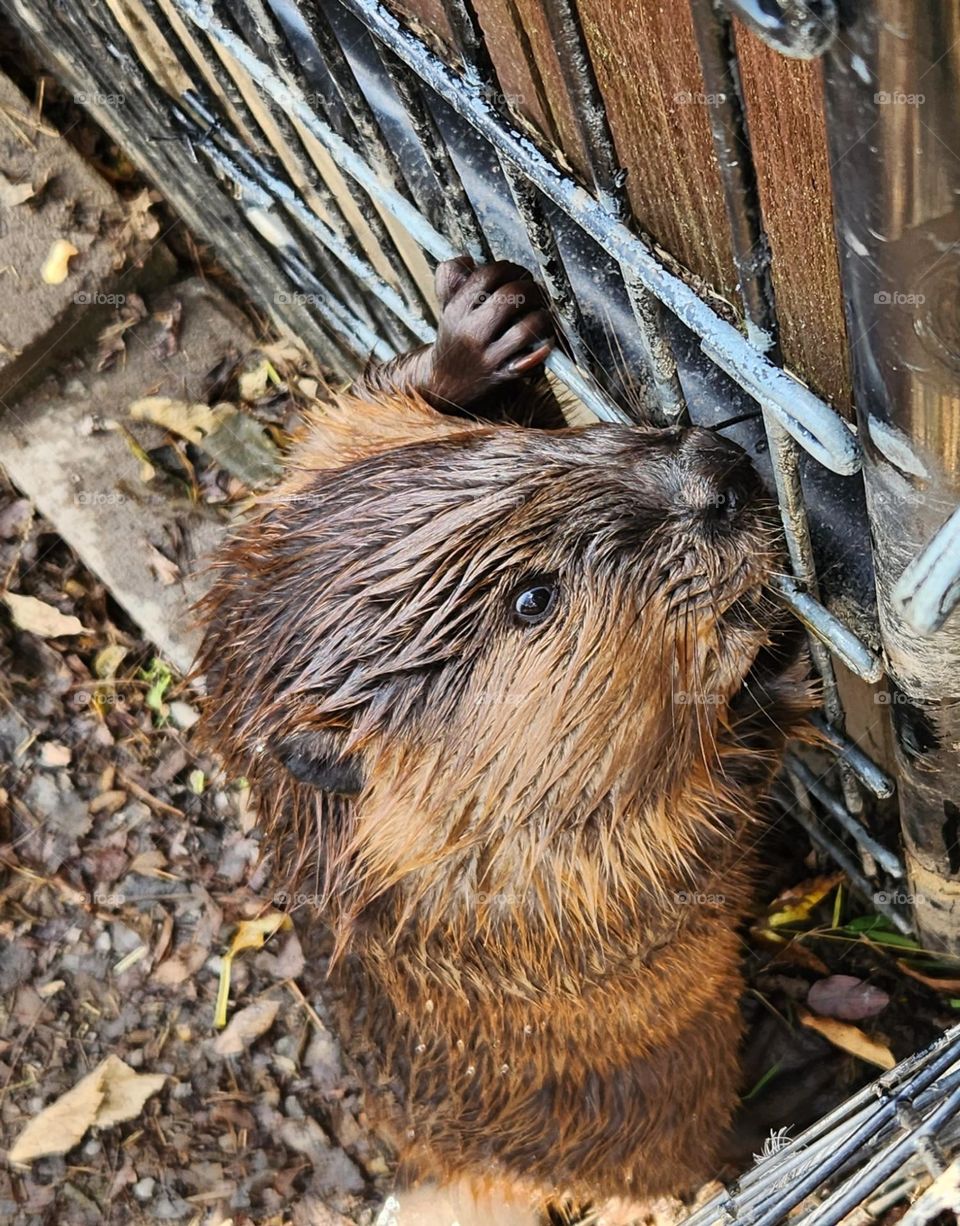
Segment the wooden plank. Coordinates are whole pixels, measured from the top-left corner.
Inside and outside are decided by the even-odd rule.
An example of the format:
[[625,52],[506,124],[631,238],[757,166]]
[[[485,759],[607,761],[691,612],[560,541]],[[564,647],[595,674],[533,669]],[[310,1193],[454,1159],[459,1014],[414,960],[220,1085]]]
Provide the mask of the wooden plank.
[[770,49],[739,23],[736,35],[750,133],[766,230],[772,253],[772,272],[781,326],[782,346],[786,365],[843,411],[851,406],[851,386],[838,262],[834,237],[831,186],[824,123],[821,76],[819,64],[788,59]]
[[619,158],[628,171],[627,190],[639,225],[677,261],[716,292],[734,302],[736,279],[729,243],[721,183],[716,162],[690,12],[686,2],[654,0],[579,0],[579,9],[597,78],[604,96]]

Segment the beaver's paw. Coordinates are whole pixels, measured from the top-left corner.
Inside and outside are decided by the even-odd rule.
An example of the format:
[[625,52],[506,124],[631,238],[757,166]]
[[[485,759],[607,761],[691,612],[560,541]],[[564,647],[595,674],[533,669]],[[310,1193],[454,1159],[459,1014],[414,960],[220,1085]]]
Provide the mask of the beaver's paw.
[[541,290],[522,266],[503,261],[477,267],[469,256],[441,263],[436,270],[436,287],[442,310],[437,339],[433,347],[433,385],[435,392],[458,404],[469,403],[501,383],[531,372],[545,360],[554,344],[554,327]]

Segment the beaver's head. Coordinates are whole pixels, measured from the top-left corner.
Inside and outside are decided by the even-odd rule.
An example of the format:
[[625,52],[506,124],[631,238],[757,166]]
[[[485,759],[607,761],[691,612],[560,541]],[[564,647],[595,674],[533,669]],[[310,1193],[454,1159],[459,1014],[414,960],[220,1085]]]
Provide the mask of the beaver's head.
[[745,798],[765,774],[807,697],[762,585],[779,560],[775,520],[743,452],[702,429],[654,430],[605,425],[552,432],[450,421],[413,402],[363,403],[345,400],[316,420],[294,473],[230,545],[206,606],[207,632],[202,660],[209,687],[207,732],[235,769],[257,784],[264,810],[291,838],[278,844],[278,858],[314,864],[334,917],[353,919],[387,897],[404,900],[399,914],[505,922],[526,910],[595,916],[616,892],[665,896],[728,843],[745,811]]

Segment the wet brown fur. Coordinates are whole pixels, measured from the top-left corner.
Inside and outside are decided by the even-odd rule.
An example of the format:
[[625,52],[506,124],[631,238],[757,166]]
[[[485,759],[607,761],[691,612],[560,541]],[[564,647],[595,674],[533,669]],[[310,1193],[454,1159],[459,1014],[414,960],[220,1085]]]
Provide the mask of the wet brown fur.
[[[305,895],[335,939],[330,975],[345,1004],[341,1038],[364,1067],[373,1109],[399,1137],[406,1173],[444,1180],[506,1178],[542,1201],[564,1193],[582,1201],[676,1192],[709,1175],[736,1098],[740,976],[736,928],[748,904],[762,799],[787,737],[811,704],[795,634],[762,594],[764,579],[781,563],[774,518],[756,495],[725,520],[710,509],[725,457],[702,431],[670,432],[611,426],[551,431],[444,418],[413,391],[372,383],[316,412],[288,477],[226,549],[205,609],[206,734],[234,771],[254,781],[278,881]],[[335,794],[296,780],[283,763],[289,745],[359,772],[359,794]],[[526,576],[558,578],[559,610],[545,625],[524,628],[511,621],[511,595]]]

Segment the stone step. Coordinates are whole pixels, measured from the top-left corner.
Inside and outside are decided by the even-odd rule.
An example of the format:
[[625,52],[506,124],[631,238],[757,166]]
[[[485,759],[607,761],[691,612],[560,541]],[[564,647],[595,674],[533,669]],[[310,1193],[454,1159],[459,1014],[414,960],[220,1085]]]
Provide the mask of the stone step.
[[127,204],[37,112],[31,103],[8,78],[0,74],[0,107],[6,120],[0,127],[0,284],[5,308],[0,313],[0,411],[24,393],[58,362],[93,339],[126,294],[170,281],[177,271],[174,259],[162,241],[158,220],[149,212],[147,192]]
[[[214,510],[166,494],[141,478],[141,464],[122,429],[103,427],[110,422],[121,423],[147,446],[156,446],[165,436],[158,428],[129,419],[129,404],[149,394],[191,401],[203,399],[204,378],[231,352],[246,354],[256,343],[247,321],[223,296],[200,281],[189,280],[144,299],[153,312],[175,297],[183,306],[178,350],[171,356],[162,356],[163,328],[151,315],[124,334],[125,356],[111,368],[98,373],[95,347],[71,362],[69,371],[49,378],[0,416],[0,459],[9,476],[109,590],[169,662],[181,673],[188,671],[200,638],[190,607],[206,586],[202,571],[226,528]],[[174,577],[157,556],[175,553],[181,574]]]

